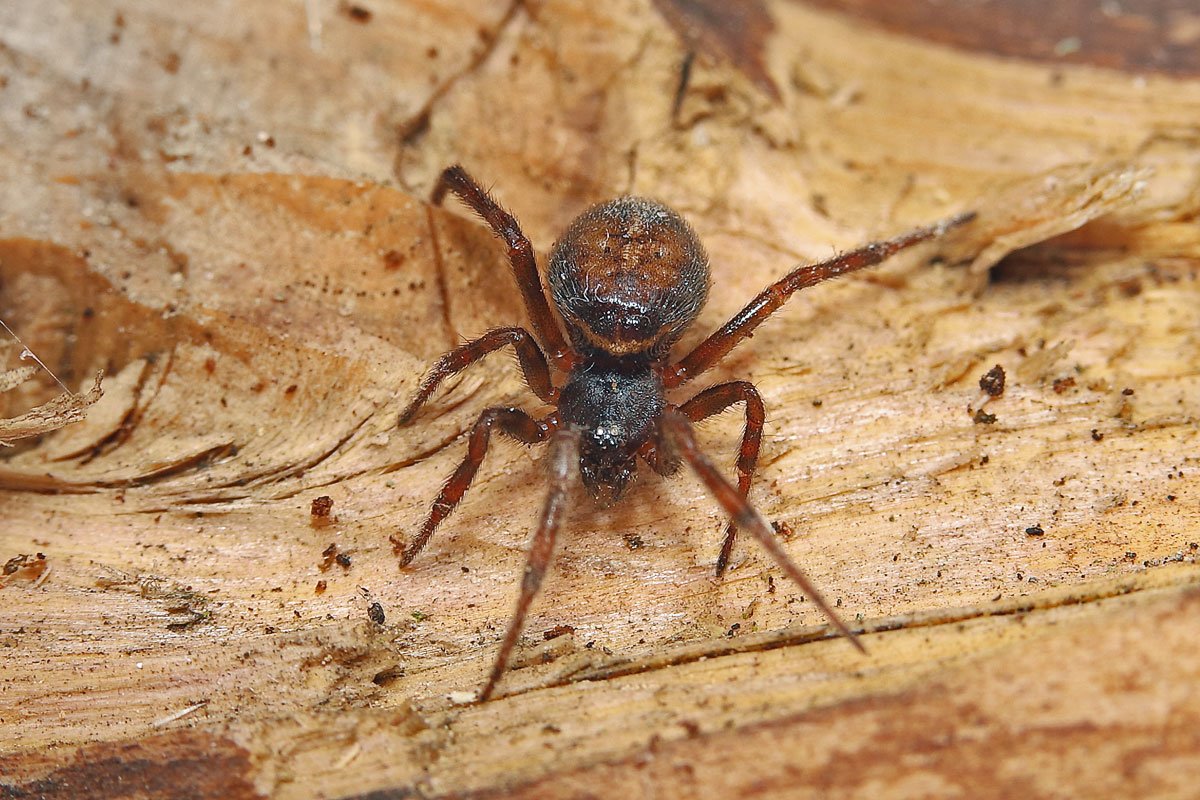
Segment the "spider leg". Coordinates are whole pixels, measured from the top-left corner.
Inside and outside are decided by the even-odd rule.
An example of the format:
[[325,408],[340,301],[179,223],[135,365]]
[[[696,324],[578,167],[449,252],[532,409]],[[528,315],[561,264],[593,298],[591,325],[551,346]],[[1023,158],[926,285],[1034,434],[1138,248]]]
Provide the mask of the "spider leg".
[[724,509],[731,515],[738,526],[755,536],[777,563],[825,615],[837,631],[847,638],[860,652],[866,653],[863,645],[781,546],[763,517],[747,501],[732,484],[727,481],[709,458],[698,447],[690,420],[677,410],[669,409],[662,418],[662,430],[667,442],[694,470]]
[[398,425],[404,425],[411,421],[419,410],[443,381],[504,346],[512,345],[516,352],[526,383],[542,401],[553,405],[559,391],[553,386],[545,357],[530,333],[520,327],[506,327],[491,330],[479,338],[458,347],[439,358],[422,381],[409,405],[402,411],[398,419]]
[[[761,396],[755,386],[749,382],[735,381],[710,387],[683,404],[678,410],[694,423],[718,414],[735,404],[741,402],[745,403],[745,424],[736,467],[738,478],[738,492],[743,499],[747,498],[749,489],[756,466],[765,420],[765,407]],[[737,532],[737,524],[732,518],[726,526],[725,536],[716,567],[716,574],[719,578],[726,570]]]
[[947,231],[964,224],[976,216],[974,211],[956,216],[885,241],[873,243],[817,264],[800,266],[764,290],[724,325],[708,337],[682,359],[662,372],[666,388],[676,387],[700,375],[719,361],[789,299],[797,291],[838,276],[875,265],[899,251],[924,241],[944,235]]
[[467,455],[443,487],[416,537],[405,547],[393,536],[394,551],[400,556],[400,567],[406,567],[423,548],[438,526],[455,508],[471,484],[478,469],[486,454],[493,426],[499,426],[500,431],[523,443],[534,444],[544,440],[558,428],[557,414],[553,414],[539,421],[519,409],[494,407],[486,409],[482,412],[473,427],[470,435]]
[[494,665],[479,698],[481,702],[488,700],[505,670],[522,627],[530,604],[539,589],[553,554],[554,546],[567,500],[572,463],[577,462],[579,431],[571,429],[564,429],[556,432],[551,439],[551,451],[549,457],[549,487],[537,529],[533,537],[523,577],[519,599],[509,622]]
[[539,340],[546,345],[552,360],[566,370],[574,362],[574,354],[568,346],[549,306],[539,274],[532,245],[524,235],[515,219],[506,211],[458,164],[443,170],[430,199],[436,205],[440,205],[447,191],[451,191],[485,221],[497,236],[506,242],[510,262],[529,315],[533,329]]

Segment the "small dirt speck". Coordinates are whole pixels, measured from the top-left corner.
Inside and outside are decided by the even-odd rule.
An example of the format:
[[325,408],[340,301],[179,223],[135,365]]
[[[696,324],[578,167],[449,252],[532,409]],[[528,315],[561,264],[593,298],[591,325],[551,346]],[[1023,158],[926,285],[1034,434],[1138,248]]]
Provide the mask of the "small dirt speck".
[[972,419],[975,424],[994,424],[997,419],[996,415],[985,412],[981,409],[974,412]]
[[1054,380],[1052,386],[1055,393],[1062,394],[1076,385],[1076,381],[1074,377],[1067,376],[1069,377],[1059,378]]
[[311,507],[311,516],[318,518],[329,518],[334,502],[330,496],[322,495],[312,500]]
[[372,683],[378,686],[384,686],[405,675],[405,669],[400,665],[392,665],[376,673],[372,678]]
[[980,388],[987,394],[993,397],[999,396],[1003,393],[1005,388],[1006,374],[1002,366],[996,365],[985,373],[979,380]]
[[339,10],[351,20],[360,24],[367,24],[372,20],[373,14],[370,10],[360,5],[344,3],[340,6]]
[[548,641],[561,636],[574,633],[574,627],[565,624],[556,626],[548,630],[543,633],[543,639]]

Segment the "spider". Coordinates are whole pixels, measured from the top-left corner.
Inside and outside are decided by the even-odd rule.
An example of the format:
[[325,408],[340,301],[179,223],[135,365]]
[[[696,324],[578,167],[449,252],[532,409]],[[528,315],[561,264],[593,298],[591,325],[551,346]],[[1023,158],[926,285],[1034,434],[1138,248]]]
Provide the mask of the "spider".
[[[483,409],[470,432],[467,455],[441,490],[418,534],[406,545],[391,537],[402,568],[408,566],[462,499],[485,456],[493,429],[528,445],[549,441],[549,488],[527,558],[519,598],[479,701],[487,701],[502,677],[532,601],[548,568],[565,509],[573,466],[577,467],[582,483],[601,507],[617,502],[635,477],[639,458],[660,475],[672,476],[685,461],[730,516],[716,567],[718,577],[725,572],[738,529],[748,531],[845,637],[862,652],[861,643],[781,546],[764,518],[746,500],[757,461],[765,417],[764,401],[753,383],[734,381],[708,387],[678,406],[667,401],[666,393],[693,380],[717,363],[801,288],[879,263],[902,249],[943,234],[975,217],[971,212],[815,264],[798,267],[766,289],[683,358],[671,361],[671,349],[705,304],[710,284],[708,258],[694,231],[678,213],[654,200],[626,196],[589,208],[571,223],[551,250],[547,279],[549,300],[541,282],[532,246],[516,222],[460,165],[443,171],[431,197],[437,205],[452,191],[503,240],[533,328],[500,327],[443,355],[431,368],[397,422],[408,425],[443,381],[504,346],[514,348],[527,386],[554,411],[539,419],[514,406]],[[692,425],[740,403],[745,406],[745,425],[736,466],[736,488],[697,445]],[[567,376],[560,386],[552,380],[551,367]]]

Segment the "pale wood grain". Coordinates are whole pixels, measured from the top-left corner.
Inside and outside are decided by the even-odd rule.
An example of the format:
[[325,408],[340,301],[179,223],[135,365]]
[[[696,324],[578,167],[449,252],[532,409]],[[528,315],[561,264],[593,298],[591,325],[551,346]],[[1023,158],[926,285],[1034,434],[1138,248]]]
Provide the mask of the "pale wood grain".
[[[677,120],[670,117],[682,46],[646,2],[615,4],[374,3],[366,25],[324,4],[318,51],[302,4],[242,4],[237,15],[207,5],[26,3],[0,9],[0,281],[4,319],[75,385],[106,367],[106,394],[82,424],[10,456],[0,471],[0,559],[44,551],[52,574],[0,586],[0,772],[11,785],[60,787],[143,757],[177,775],[224,775],[208,796],[338,797],[385,789],[433,794],[521,789],[529,796],[784,796],[907,797],[1023,786],[1026,794],[1186,796],[1174,774],[1196,773],[1196,464],[1200,306],[1196,280],[1200,83],[1068,67],[1057,70],[958,52],[872,31],[792,3],[776,3],[767,65],[782,95],[777,103],[728,66],[700,58]],[[644,479],[619,508],[595,510],[581,492],[518,659],[494,703],[461,706],[485,677],[511,605],[543,487],[538,452],[499,442],[463,505],[409,570],[398,571],[388,535],[409,536],[463,451],[458,437],[485,405],[533,401],[505,356],[464,375],[405,430],[393,423],[427,362],[460,338],[524,319],[498,244],[461,210],[422,203],[438,169],[459,160],[494,188],[542,250],[587,203],[626,191],[653,194],[686,212],[711,250],[713,297],[686,347],[792,264],[974,207],[978,223],[868,275],[802,294],[712,375],[754,379],[768,403],[768,428],[752,500],[784,529],[787,549],[856,625],[901,616],[897,629],[866,635],[867,658],[806,628],[822,620],[751,542],[740,542],[725,580],[712,577],[724,520],[693,478]],[[702,427],[704,445],[731,463],[741,422],[730,414]],[[1009,384],[976,424],[980,374],[1002,364]],[[311,501],[331,496],[333,520],[313,519]],[[321,568],[331,542],[352,562]],[[542,644],[542,633],[563,624],[574,634]],[[387,612],[382,627],[367,620],[372,601]]]

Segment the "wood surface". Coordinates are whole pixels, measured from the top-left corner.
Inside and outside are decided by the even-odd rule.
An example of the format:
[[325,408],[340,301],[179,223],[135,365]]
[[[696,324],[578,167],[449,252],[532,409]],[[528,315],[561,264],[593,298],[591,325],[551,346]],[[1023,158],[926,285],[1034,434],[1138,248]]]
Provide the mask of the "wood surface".
[[[1200,495],[1196,483],[1200,332],[1200,77],[1124,61],[1116,69],[949,46],[848,13],[786,1],[744,4],[745,18],[705,27],[710,2],[342,2],[206,4],[14,1],[0,6],[0,316],[70,385],[84,392],[104,368],[104,395],[78,424],[6,451],[0,477],[0,671],[0,797],[826,797],[1192,797],[1200,763]],[[863,636],[867,656],[830,637],[821,617],[751,541],[740,541],[725,579],[713,575],[724,519],[694,478],[644,476],[621,505],[602,511],[576,492],[555,562],[496,700],[474,704],[514,601],[528,536],[544,494],[540,451],[497,440],[467,499],[408,570],[399,570],[388,537],[410,537],[465,449],[461,436],[486,405],[538,407],[509,357],[497,355],[450,384],[408,428],[394,421],[430,360],[463,339],[525,318],[498,242],[460,207],[425,204],[438,171],[459,161],[495,190],[543,255],[568,221],[591,203],[624,193],[651,194],[686,214],[712,256],[712,297],[681,352],[791,266],[969,209],[978,220],[877,270],[805,291],[710,375],[754,380],[767,400],[768,425],[751,500],[776,524],[787,549]],[[731,470],[742,420],[730,412],[702,426],[703,445]],[[11,418],[57,394],[48,376],[2,394]],[[1006,372],[1004,393],[985,402],[978,379],[996,364]],[[1179,16],[1158,34],[1186,39],[1196,20]]]

